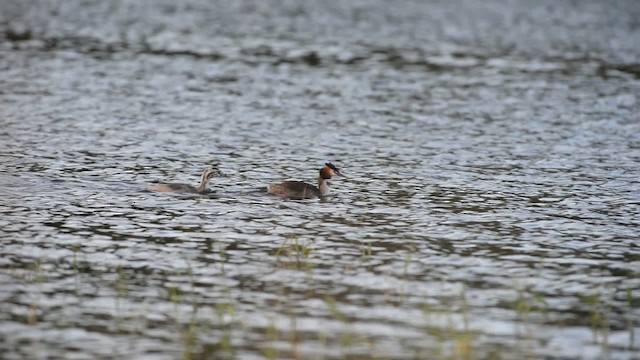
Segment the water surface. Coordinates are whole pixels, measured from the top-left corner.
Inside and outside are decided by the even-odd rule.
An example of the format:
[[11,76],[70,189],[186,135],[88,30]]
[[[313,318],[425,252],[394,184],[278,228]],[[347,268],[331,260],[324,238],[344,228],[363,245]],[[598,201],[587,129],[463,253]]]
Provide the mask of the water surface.
[[[633,1],[522,4],[506,1],[289,2],[131,1],[69,1],[47,4],[4,0],[0,24],[0,234],[0,350],[6,359],[37,358],[288,358],[637,359],[640,346],[640,250],[637,232],[640,224],[640,7]],[[330,160],[350,177],[331,179],[333,197],[328,201],[288,201],[263,193],[269,183],[291,178],[315,182],[318,168]],[[195,184],[203,168],[215,164],[230,176],[213,180],[213,195],[161,194],[144,191],[151,184],[170,180]]]

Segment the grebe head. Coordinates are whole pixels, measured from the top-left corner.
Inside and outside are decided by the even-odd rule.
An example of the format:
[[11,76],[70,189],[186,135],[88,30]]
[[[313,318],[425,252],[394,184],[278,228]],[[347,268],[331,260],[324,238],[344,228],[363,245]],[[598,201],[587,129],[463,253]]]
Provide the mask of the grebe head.
[[325,163],[324,167],[320,169],[320,176],[324,179],[329,179],[333,176],[341,176],[346,177],[340,173],[339,169],[332,164],[330,163]]
[[214,167],[207,167],[203,172],[201,176],[201,184],[205,184],[209,181],[214,177],[224,177],[225,175],[218,169]]
[[205,179],[209,180],[214,177],[220,177],[224,176],[222,172],[216,168],[213,168],[211,167],[204,170],[202,175]]

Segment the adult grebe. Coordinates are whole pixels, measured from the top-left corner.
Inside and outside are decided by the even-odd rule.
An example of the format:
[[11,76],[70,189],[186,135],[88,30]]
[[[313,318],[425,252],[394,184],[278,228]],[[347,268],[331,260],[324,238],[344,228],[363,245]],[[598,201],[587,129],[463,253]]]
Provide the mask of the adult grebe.
[[294,199],[325,198],[329,193],[329,188],[327,180],[331,179],[332,176],[343,176],[338,169],[332,163],[327,163],[319,170],[318,185],[317,187],[301,181],[287,181],[277,184],[269,185],[267,189],[268,193],[287,198]]
[[206,168],[202,173],[200,183],[198,187],[196,187],[186,184],[176,183],[158,184],[150,186],[148,190],[160,192],[178,192],[201,193],[206,193],[210,191],[207,188],[207,184],[210,179],[216,176],[221,176],[222,174],[218,169],[210,168]]

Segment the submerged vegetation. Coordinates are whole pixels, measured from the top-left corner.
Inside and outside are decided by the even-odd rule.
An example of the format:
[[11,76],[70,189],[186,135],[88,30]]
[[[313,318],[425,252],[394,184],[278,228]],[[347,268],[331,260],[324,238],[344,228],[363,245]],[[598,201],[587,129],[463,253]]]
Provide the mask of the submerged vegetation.
[[[408,343],[399,355],[385,347],[386,338],[368,330],[361,316],[353,316],[348,294],[334,293],[321,286],[315,288],[313,257],[315,250],[310,242],[291,236],[283,241],[273,254],[274,271],[286,270],[306,274],[307,288],[293,289],[285,282],[264,291],[274,295],[271,305],[258,308],[248,306],[242,295],[242,287],[217,284],[204,288],[198,285],[199,278],[188,263],[182,271],[162,274],[147,274],[123,267],[113,267],[112,285],[99,291],[109,291],[114,301],[112,316],[113,326],[104,326],[101,331],[124,335],[136,333],[142,336],[153,333],[155,327],[174,328],[175,337],[165,338],[166,345],[174,349],[176,356],[186,360],[214,357],[232,359],[247,351],[259,354],[267,359],[291,358],[296,359],[389,359],[397,357],[423,359],[510,359],[546,357],[543,344],[551,340],[544,333],[545,329],[561,332],[576,326],[588,326],[592,334],[590,349],[597,347],[605,359],[613,346],[622,347],[629,351],[638,351],[634,333],[638,325],[636,317],[638,300],[634,296],[634,290],[629,288],[619,291],[599,289],[583,296],[580,302],[571,305],[580,316],[557,316],[563,311],[552,306],[558,300],[552,295],[521,288],[505,289],[513,294],[512,302],[499,304],[488,313],[486,309],[472,305],[475,289],[469,284],[458,284],[457,289],[445,297],[441,294],[418,301],[407,294],[406,281],[414,252],[407,251],[401,266],[402,279],[393,295],[395,301],[387,301],[385,305],[408,311],[414,309],[422,315],[413,318],[411,331],[416,340]],[[32,303],[27,304],[21,322],[34,327],[41,321],[50,321],[56,310],[42,306],[52,294],[42,293],[49,279],[40,261],[34,261],[31,271],[22,275],[14,273],[12,277],[30,285]],[[156,281],[164,278],[164,297],[151,299],[137,294],[136,284]],[[362,263],[349,271],[370,271],[366,261],[373,253],[371,245],[366,245],[361,253]],[[73,276],[80,282],[88,280],[79,272],[78,259],[67,266],[77,272]],[[624,332],[629,342],[623,344],[609,342],[614,332],[619,339]],[[300,306],[306,302],[314,302],[316,314],[306,314],[308,306]],[[91,315],[80,311],[77,326],[82,327],[83,319]],[[51,270],[57,265],[48,263],[47,269]],[[493,329],[482,324],[493,324],[498,327]]]

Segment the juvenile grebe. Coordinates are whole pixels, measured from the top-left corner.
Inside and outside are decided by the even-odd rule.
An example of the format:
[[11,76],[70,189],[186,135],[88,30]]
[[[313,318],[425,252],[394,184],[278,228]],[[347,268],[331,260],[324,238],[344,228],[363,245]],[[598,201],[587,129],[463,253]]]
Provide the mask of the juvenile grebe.
[[287,198],[294,199],[325,198],[329,193],[329,187],[327,181],[333,176],[343,176],[337,168],[332,163],[327,163],[319,170],[318,185],[317,187],[301,181],[286,181],[281,183],[268,186],[267,191],[268,193]]
[[202,173],[200,183],[198,187],[190,186],[192,185],[178,183],[158,184],[149,187],[148,190],[162,192],[179,192],[202,193],[206,193],[210,190],[207,189],[207,184],[210,179],[216,176],[221,176],[222,174],[218,169],[210,168],[206,168]]

